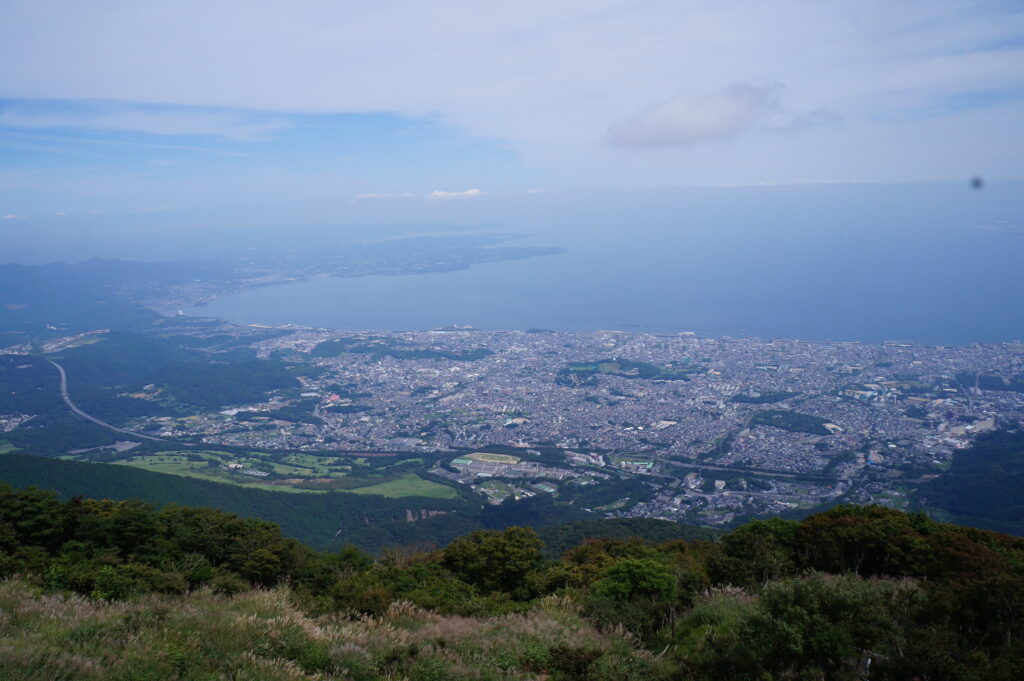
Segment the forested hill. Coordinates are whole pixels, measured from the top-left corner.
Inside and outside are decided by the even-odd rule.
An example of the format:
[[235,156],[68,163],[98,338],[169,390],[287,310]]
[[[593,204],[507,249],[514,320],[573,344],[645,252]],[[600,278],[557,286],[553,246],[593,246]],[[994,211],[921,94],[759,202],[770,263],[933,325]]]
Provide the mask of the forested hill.
[[981,436],[969,448],[958,451],[948,472],[924,485],[917,492],[917,502],[925,508],[954,522],[1020,535],[1024,535],[1024,430],[1004,430]]
[[588,540],[555,559],[544,559],[543,541],[529,528],[477,531],[427,553],[388,552],[376,561],[352,546],[324,554],[283,536],[275,525],[207,509],[77,499],[61,502],[51,493],[0,486],[0,578],[0,657],[3,679],[355,679],[767,679],[863,679],[868,668],[872,679],[1012,680],[1024,669],[1024,539],[947,524],[881,507],[839,507],[800,521],[754,521],[713,542],[676,540],[655,544],[635,539]]
[[96,258],[75,264],[57,263],[35,266],[8,264],[0,265],[0,337],[16,342],[24,339],[77,332],[106,327],[133,328],[149,326],[159,315],[122,295],[121,291],[127,287],[147,284],[151,286],[168,285],[203,277],[217,276],[216,264],[205,263],[144,263]]

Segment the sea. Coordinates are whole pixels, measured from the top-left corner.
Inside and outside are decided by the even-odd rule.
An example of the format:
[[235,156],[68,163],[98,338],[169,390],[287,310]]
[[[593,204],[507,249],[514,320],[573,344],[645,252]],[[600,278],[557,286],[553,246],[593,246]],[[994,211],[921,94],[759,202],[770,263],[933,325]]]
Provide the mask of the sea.
[[894,339],[946,345],[1024,340],[1024,185],[1011,184],[975,190],[967,182],[935,185],[829,186],[695,189],[682,192],[647,192],[558,200],[502,211],[501,229],[525,235],[509,244],[563,247],[565,253],[477,265],[458,271],[409,275],[320,278],[241,291],[189,310],[191,314],[220,317],[241,324],[295,324],[343,330],[424,330],[457,325],[489,330],[544,329],[581,332],[615,330],[668,334],[690,332],[709,337],[748,337],[877,342]]

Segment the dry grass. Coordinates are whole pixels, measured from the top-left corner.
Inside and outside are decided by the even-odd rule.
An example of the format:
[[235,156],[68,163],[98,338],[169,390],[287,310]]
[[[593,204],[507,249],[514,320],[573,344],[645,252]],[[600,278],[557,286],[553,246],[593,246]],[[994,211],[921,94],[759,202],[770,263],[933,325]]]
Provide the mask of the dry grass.
[[336,616],[310,617],[295,606],[287,589],[247,592],[231,598],[200,591],[183,597],[149,596],[122,603],[99,602],[76,596],[42,594],[23,581],[0,582],[0,681],[166,681],[176,679],[252,681],[281,681],[407,679],[411,681],[537,679],[667,679],[671,671],[620,632],[602,633],[580,617],[572,602],[565,599],[544,599],[531,613],[482,618],[437,615],[406,602],[395,602],[382,617],[347,619]]

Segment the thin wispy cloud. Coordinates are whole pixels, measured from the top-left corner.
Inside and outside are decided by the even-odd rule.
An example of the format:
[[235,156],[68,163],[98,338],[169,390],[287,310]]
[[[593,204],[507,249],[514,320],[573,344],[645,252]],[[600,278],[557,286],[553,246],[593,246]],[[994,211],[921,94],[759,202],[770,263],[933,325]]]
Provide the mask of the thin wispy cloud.
[[436,190],[426,195],[426,198],[433,200],[440,200],[444,201],[456,199],[464,199],[481,197],[486,194],[481,190],[472,188],[462,191],[448,191]]
[[71,134],[62,135],[42,133],[37,133],[33,131],[16,131],[0,129],[0,141],[11,139],[37,143],[41,142],[51,144],[49,151],[63,151],[70,147],[91,146],[105,146],[191,152],[221,156],[246,157],[247,153],[235,150],[228,150],[209,146],[174,144],[151,143],[108,138],[100,139]]
[[792,115],[769,126],[767,129],[778,132],[795,132],[817,127],[837,124],[846,119],[844,115],[836,111],[826,108],[820,108],[804,113]]
[[55,111],[52,103],[38,104],[10,104],[0,107],[0,128],[13,128],[18,129],[123,131],[136,132],[162,136],[188,136],[211,137],[237,142],[251,142],[269,140],[276,133],[288,127],[288,123],[280,117],[225,111],[208,111],[179,107],[142,107],[117,103],[107,104],[90,103]]
[[607,138],[611,145],[630,147],[690,146],[701,143],[734,138],[749,130],[760,128],[777,132],[796,132],[821,126],[837,124],[845,119],[841,113],[824,107],[805,112],[788,111],[784,105],[785,88],[780,84],[740,84],[731,85],[711,94],[683,93],[647,108],[628,119],[614,124],[608,130]]
[[783,88],[777,84],[754,85],[748,84],[733,84],[720,91],[705,95],[683,93],[647,108],[626,120],[615,124],[608,131],[609,143],[622,146],[684,146],[735,137],[766,118],[779,109],[779,97]]
[[351,202],[355,203],[366,200],[424,199],[431,201],[445,201],[459,199],[467,199],[485,196],[486,192],[479,189],[472,188],[462,191],[449,191],[437,190],[424,194],[413,193],[409,192],[395,193],[388,192],[382,193],[360,193],[353,196]]

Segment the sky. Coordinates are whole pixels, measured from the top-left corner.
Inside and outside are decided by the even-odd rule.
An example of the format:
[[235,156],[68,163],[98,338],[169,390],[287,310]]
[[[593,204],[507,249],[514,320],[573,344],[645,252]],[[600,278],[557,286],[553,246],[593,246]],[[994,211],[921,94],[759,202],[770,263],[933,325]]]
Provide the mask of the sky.
[[857,0],[716,0],[458,1],[194,0],[1,0],[0,5],[0,222],[109,213],[139,214],[261,202],[331,201],[358,209],[397,203],[439,213],[461,203],[521,199],[540,193],[698,186],[958,182],[979,174],[994,183],[1024,179],[1024,2],[990,0]]

